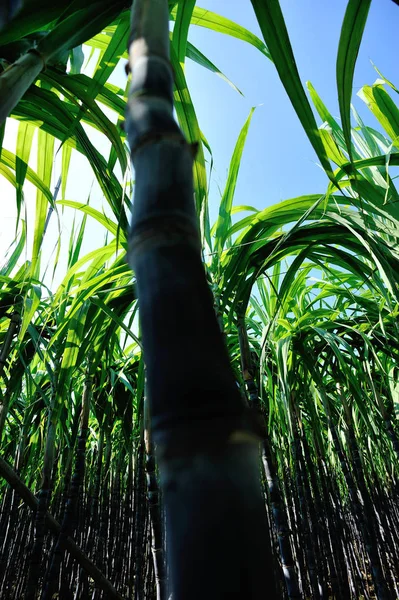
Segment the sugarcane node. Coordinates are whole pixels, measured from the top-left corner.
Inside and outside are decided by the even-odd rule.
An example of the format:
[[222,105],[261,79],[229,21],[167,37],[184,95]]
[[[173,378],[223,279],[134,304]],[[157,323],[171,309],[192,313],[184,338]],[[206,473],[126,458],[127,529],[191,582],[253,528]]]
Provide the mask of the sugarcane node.
[[174,79],[175,75],[175,71],[171,62],[169,58],[164,55],[158,53],[153,51],[149,52],[142,50],[142,40],[135,40],[129,47],[128,51],[129,55],[129,72],[133,72],[135,64],[140,58],[146,58],[150,59],[154,58],[166,64],[166,65],[170,70]]
[[183,135],[179,132],[172,132],[168,131],[162,132],[157,131],[153,132],[150,132],[141,136],[135,144],[131,148],[131,156],[133,157],[135,153],[140,150],[144,147],[153,144],[157,144],[164,141],[175,142],[179,143],[181,145],[186,145],[189,150],[190,148],[189,144],[186,141]]
[[34,47],[30,49],[29,48],[28,53],[37,54],[35,55],[39,56],[43,63],[43,69],[41,69],[45,72],[47,68],[47,62],[43,54],[35,47]]
[[198,231],[191,222],[180,219],[168,219],[165,214],[164,219],[150,219],[144,223],[132,228],[130,233],[129,244],[130,251],[137,257],[138,254],[154,248],[155,245],[160,246],[168,246],[178,244],[182,242],[191,245],[195,251],[199,251],[200,245],[200,241]]

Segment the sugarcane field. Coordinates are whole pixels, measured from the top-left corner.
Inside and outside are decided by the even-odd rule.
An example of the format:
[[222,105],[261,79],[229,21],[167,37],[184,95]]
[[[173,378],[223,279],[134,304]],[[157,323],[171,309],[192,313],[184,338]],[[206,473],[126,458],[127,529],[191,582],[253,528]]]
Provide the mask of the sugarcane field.
[[399,190],[399,75],[397,55],[398,0],[0,0],[0,600],[399,600]]

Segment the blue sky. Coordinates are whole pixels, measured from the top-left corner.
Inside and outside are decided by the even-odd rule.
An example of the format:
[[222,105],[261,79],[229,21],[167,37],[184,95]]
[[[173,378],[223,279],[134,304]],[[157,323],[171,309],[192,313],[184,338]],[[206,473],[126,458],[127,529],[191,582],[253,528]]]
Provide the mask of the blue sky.
[[[258,106],[252,121],[243,158],[234,204],[248,204],[263,208],[284,199],[308,193],[324,193],[328,179],[317,165],[317,159],[285,92],[273,64],[255,48],[238,40],[197,27],[191,27],[189,39],[205,54],[241,89],[245,97],[241,97],[222,80],[187,60],[186,75],[200,125],[212,148],[215,162],[215,184],[224,185],[231,154],[240,129],[248,115],[251,106]],[[346,0],[280,0],[302,82],[310,80],[334,116],[339,116],[335,77],[335,65],[340,31],[347,3]],[[356,93],[361,86],[373,83],[378,76],[370,62],[370,58],[387,78],[398,84],[398,62],[394,52],[399,14],[399,8],[390,0],[373,0],[371,6],[354,77],[353,102],[368,125],[377,126],[374,118]],[[250,0],[199,0],[198,5],[218,13],[239,23],[262,38]],[[217,199],[217,186],[213,186],[213,204]]]

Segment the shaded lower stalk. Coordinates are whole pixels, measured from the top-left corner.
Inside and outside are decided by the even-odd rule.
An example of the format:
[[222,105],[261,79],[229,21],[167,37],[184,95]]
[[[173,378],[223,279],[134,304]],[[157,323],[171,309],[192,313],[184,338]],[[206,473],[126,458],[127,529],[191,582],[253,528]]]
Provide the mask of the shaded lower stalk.
[[166,600],[166,568],[163,543],[162,518],[160,500],[160,493],[156,471],[156,461],[154,451],[154,447],[149,426],[148,402],[145,398],[146,427],[145,436],[146,458],[147,488],[148,503],[151,526],[151,547],[153,559],[154,572],[157,596],[157,600]]
[[173,118],[173,80],[169,60],[168,0],[135,0],[133,8],[130,60],[132,82],[128,104],[126,124],[135,172],[135,198],[129,242],[128,259],[136,274],[144,354],[146,360],[152,431],[159,459],[161,484],[167,517],[167,547],[174,600],[236,598],[263,599],[267,580],[269,598],[275,598],[275,582],[266,513],[259,478],[259,439],[254,433],[237,387],[213,308],[213,302],[201,260],[200,240],[193,196],[193,151],[186,142]]
[[84,480],[85,466],[86,443],[88,432],[88,425],[90,409],[91,385],[91,377],[87,375],[84,386],[82,402],[80,431],[77,444],[76,455],[75,469],[71,480],[60,533],[55,548],[48,575],[47,583],[43,592],[42,600],[51,600],[58,584],[59,572],[65,549],[65,542],[68,536],[72,535],[75,527],[78,500],[80,490]]
[[[70,537],[68,537],[65,545],[66,549],[71,555],[81,566],[93,580],[98,588],[104,591],[105,596],[111,600],[124,600],[121,596],[88,557]],[[32,511],[37,511],[39,502],[31,491],[20,479],[13,469],[0,456],[0,474],[15,491],[23,501]],[[46,525],[54,534],[59,535],[62,526],[48,513],[45,515]]]

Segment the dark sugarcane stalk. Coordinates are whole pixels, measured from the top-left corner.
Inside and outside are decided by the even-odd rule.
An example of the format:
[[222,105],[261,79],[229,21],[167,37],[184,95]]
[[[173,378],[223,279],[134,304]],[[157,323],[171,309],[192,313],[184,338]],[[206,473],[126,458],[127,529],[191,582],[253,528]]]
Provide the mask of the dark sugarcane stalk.
[[60,511],[62,515],[64,514],[66,505],[68,500],[69,488],[71,479],[75,446],[82,412],[82,407],[80,403],[76,409],[72,423],[71,430],[71,442],[70,446],[66,450],[66,457],[63,470],[64,476],[63,490],[61,502]]
[[[352,462],[356,480],[363,502],[361,513],[362,531],[371,566],[371,570],[374,584],[376,589],[376,595],[379,600],[389,600],[391,595],[386,582],[380,556],[378,550],[379,529],[375,521],[375,514],[367,487],[363,471],[363,466],[361,460],[355,435],[350,411],[344,411],[347,417],[348,439],[349,448],[352,458]],[[344,395],[341,393],[341,400]]]
[[[19,547],[19,554],[16,558],[14,564],[19,566],[18,573],[16,576],[16,584],[14,597],[17,599],[22,598],[26,583],[26,566],[29,554],[28,549],[31,531],[31,519],[27,508],[24,504],[20,513],[20,518],[24,525],[21,534],[21,541]],[[23,515],[21,516],[21,511]]]
[[107,575],[107,570],[106,551],[108,543],[108,537],[109,505],[109,488],[110,470],[112,446],[111,433],[108,428],[105,433],[105,437],[106,441],[105,448],[104,467],[102,471],[101,491],[100,493],[101,501],[99,513],[99,522],[98,533],[96,541],[96,547],[95,551],[96,563],[100,565],[105,574]]
[[145,427],[144,439],[146,451],[147,494],[148,500],[148,505],[151,527],[151,544],[156,590],[156,600],[166,600],[166,563],[164,554],[162,516],[160,498],[160,492],[157,478],[155,452],[150,427],[150,419],[148,401],[146,395],[144,401]]
[[262,457],[266,476],[273,519],[277,533],[279,547],[285,584],[289,598],[301,598],[298,581],[293,558],[289,531],[284,503],[281,493],[275,461],[272,452],[272,446],[267,434],[261,409],[258,390],[254,376],[254,367],[251,356],[245,317],[239,315],[237,322],[240,350],[242,375],[248,391],[250,408],[254,411],[263,431]]
[[16,554],[22,540],[20,536],[22,523],[19,518],[19,510],[20,498],[14,489],[11,504],[8,521],[8,533],[4,544],[5,552],[5,556],[8,564],[4,574],[2,593],[6,598],[9,591],[13,588],[17,573],[15,567],[16,563]]
[[[380,479],[376,471],[372,455],[367,447],[367,452],[369,459],[369,464],[368,477],[369,483],[368,488],[370,508],[372,510],[375,520],[375,525],[376,537],[378,537],[380,549],[380,558],[386,577],[387,586],[390,588],[392,594],[397,595],[397,592],[393,592],[399,583],[398,558],[395,551],[395,546],[398,542],[398,535],[396,530],[392,528],[388,522],[389,514],[389,508],[386,501],[387,499],[386,492],[382,488],[380,484]],[[366,474],[363,470],[364,479],[366,479]]]
[[131,580],[133,568],[132,561],[132,554],[131,549],[132,543],[133,521],[133,462],[133,451],[128,456],[128,473],[127,478],[125,500],[124,541],[125,555],[126,559],[124,561],[124,575],[123,573],[126,589],[129,597],[132,597],[132,593]]
[[[356,479],[363,501],[363,506],[360,504],[357,492],[357,486],[347,464],[335,426],[332,420],[328,397],[326,395],[320,381],[319,391],[332,435],[334,446],[338,456],[348,489],[352,505],[353,512],[364,542],[370,563],[372,576],[378,600],[389,600],[390,594],[385,580],[381,563],[378,551],[378,543],[376,537],[379,533],[375,531],[374,522],[374,518],[370,504],[367,490],[360,461],[360,454],[356,454],[357,448],[356,439],[352,449],[353,463]],[[352,416],[344,394],[338,384],[337,389],[343,405],[345,418],[349,433],[353,431]],[[316,382],[319,380],[318,374],[313,370]]]
[[88,425],[90,410],[91,391],[92,381],[88,371],[85,381],[82,400],[80,428],[76,451],[76,458],[74,471],[69,489],[64,515],[61,527],[61,531],[56,544],[51,564],[49,569],[47,581],[43,591],[42,600],[51,600],[56,589],[59,577],[59,572],[65,549],[65,543],[67,538],[73,535],[76,521],[76,516],[79,493],[83,484],[84,479],[86,452],[86,442],[88,434]]
[[305,473],[305,464],[309,482],[305,489],[307,505],[312,528],[312,537],[315,551],[316,561],[318,572],[320,595],[321,599],[326,597],[326,582],[328,578],[325,560],[325,552],[328,548],[328,542],[326,539],[326,533],[324,519],[324,507],[319,503],[320,496],[319,485],[314,466],[308,442],[303,426],[301,415],[298,407],[294,404],[297,420],[298,429],[300,434],[301,452]]
[[[356,489],[356,485],[342,448],[342,445],[337,432],[336,427],[331,418],[329,408],[327,408],[326,413],[328,418],[329,426],[332,436],[334,447],[338,457],[348,490],[353,512],[354,513],[356,522],[365,539],[369,539],[369,535],[363,524],[363,516]],[[325,409],[327,405],[327,400],[325,403]],[[356,559],[354,564],[357,566]]]
[[[84,553],[71,538],[67,538],[66,543],[66,549],[73,557],[85,570],[95,582],[98,588],[102,590],[112,600],[123,600],[123,598],[115,589],[88,557]],[[0,456],[0,474],[17,493],[26,505],[30,507],[33,511],[37,511],[39,502],[38,500],[19,478],[11,467]],[[59,535],[62,526],[47,512],[45,516],[46,521],[46,525],[55,535]]]
[[263,445],[263,460],[267,479],[269,494],[273,517],[277,533],[285,583],[289,598],[301,598],[297,574],[295,569],[290,537],[290,530],[288,526],[286,512],[283,498],[281,492],[280,485],[274,460],[271,451],[271,445],[269,440],[265,439]]
[[134,574],[134,600],[140,600],[144,589],[144,561],[143,563],[145,548],[145,529],[147,506],[146,506],[145,483],[144,450],[144,443],[140,436],[137,450],[135,470],[134,516],[134,535],[133,540],[134,546],[133,550]]
[[[99,503],[101,484],[101,478],[103,461],[104,439],[104,429],[100,424],[100,435],[97,453],[95,475],[92,490],[89,494],[89,504],[90,508],[89,523],[89,528],[86,539],[86,553],[90,556],[95,544],[95,533],[97,529],[97,524],[99,516]],[[88,582],[86,574],[82,568],[79,572],[75,596],[76,599],[85,598],[88,593]]]
[[313,431],[313,439],[318,458],[319,470],[320,492],[321,507],[325,507],[327,529],[328,527],[328,547],[331,553],[333,560],[329,562],[330,576],[333,595],[337,598],[350,598],[350,592],[348,575],[341,541],[342,531],[338,534],[334,512],[335,507],[335,503],[330,495],[329,486],[330,479],[328,476],[328,472],[323,453],[316,436]]
[[312,598],[319,600],[320,596],[319,583],[315,556],[310,523],[308,515],[305,491],[306,481],[306,477],[303,472],[303,466],[301,458],[300,438],[294,426],[294,438],[291,444],[293,459],[295,466],[295,483],[298,496],[300,521],[307,567],[312,594]]
[[116,533],[113,539],[114,567],[113,572],[115,580],[121,581],[122,577],[122,571],[123,561],[126,557],[124,545],[124,522],[127,516],[124,511],[123,492],[124,468],[124,462],[125,456],[121,453],[118,466],[118,475],[117,484],[115,492],[116,516],[117,524],[118,524]]
[[308,589],[308,584],[303,545],[302,542],[302,530],[300,518],[299,501],[295,489],[295,484],[293,478],[293,474],[287,465],[285,473],[281,480],[281,485],[283,496],[286,499],[287,513],[288,518],[287,525],[291,533],[293,557],[297,566],[298,576],[298,584],[302,595],[306,597]]
[[30,558],[28,577],[24,600],[35,600],[40,577],[42,574],[42,562],[43,548],[46,531],[46,516],[49,505],[51,492],[51,477],[48,472],[44,472],[43,482],[38,497],[38,502],[34,520],[35,536]]
[[213,307],[213,302],[202,265],[199,229],[195,211],[192,168],[194,149],[188,145],[173,118],[173,76],[169,60],[169,17],[167,0],[135,0],[132,11],[132,24],[129,51],[132,79],[126,116],[126,127],[135,173],[135,196],[129,241],[128,258],[136,276],[144,354],[146,361],[152,430],[159,460],[161,484],[166,509],[168,555],[174,600],[207,598],[211,600],[222,597],[256,599],[265,596],[265,578],[269,583],[269,598],[275,597],[275,582],[266,515],[259,478],[258,455],[259,441],[239,393]]
[[374,480],[374,485],[371,489],[371,500],[381,522],[382,531],[380,548],[382,553],[385,557],[385,571],[390,580],[389,583],[391,590],[394,590],[397,597],[399,594],[398,586],[399,582],[399,573],[398,568],[399,562],[399,558],[395,548],[395,544],[394,535],[397,539],[397,533],[392,527],[392,525],[389,521],[389,508],[385,493],[381,490],[377,476]]
[[12,502],[14,495],[14,491],[11,487],[7,487],[3,499],[1,507],[0,524],[0,589],[2,584],[2,583],[7,566],[8,558],[8,538],[10,530],[9,527],[9,521]]
[[25,600],[35,600],[39,579],[42,575],[42,568],[43,548],[46,531],[46,514],[50,504],[52,489],[52,475],[55,464],[55,454],[56,450],[55,446],[57,419],[58,415],[55,409],[55,401],[56,395],[53,391],[49,407],[47,431],[43,464],[41,488],[38,495],[38,504],[34,520],[35,536],[30,558],[27,584],[24,596]]

